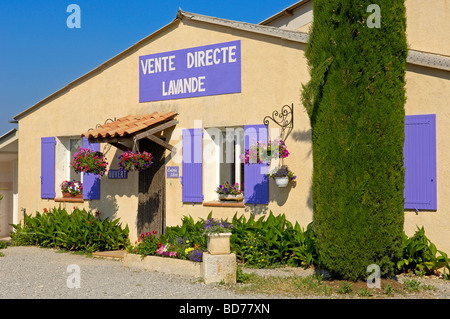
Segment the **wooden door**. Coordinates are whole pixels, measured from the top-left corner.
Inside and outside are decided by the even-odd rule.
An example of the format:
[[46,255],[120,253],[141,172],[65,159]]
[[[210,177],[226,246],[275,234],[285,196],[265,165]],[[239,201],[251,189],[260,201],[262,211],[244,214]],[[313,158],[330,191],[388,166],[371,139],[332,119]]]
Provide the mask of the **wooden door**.
[[151,153],[153,157],[153,163],[148,170],[139,173],[139,179],[138,212],[137,225],[138,237],[142,233],[157,231],[157,235],[164,234],[165,230],[165,211],[166,207],[165,202],[165,148],[162,147],[148,140],[141,140],[139,144],[139,150]]

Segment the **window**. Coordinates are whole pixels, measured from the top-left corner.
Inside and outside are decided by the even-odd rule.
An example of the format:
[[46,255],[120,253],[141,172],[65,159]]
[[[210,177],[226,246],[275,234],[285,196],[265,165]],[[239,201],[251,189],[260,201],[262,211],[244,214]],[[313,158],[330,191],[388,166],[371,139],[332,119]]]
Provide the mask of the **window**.
[[267,170],[267,164],[256,164],[244,165],[239,158],[239,155],[249,148],[253,140],[267,141],[268,135],[267,127],[263,125],[250,125],[242,127],[208,128],[204,130],[200,128],[183,130],[182,139],[182,201],[196,203],[216,200],[217,196],[215,189],[222,183],[226,181],[238,183],[244,192],[244,202],[248,204],[268,204],[268,178],[265,174]]
[[204,164],[203,168],[204,172],[203,180],[205,201],[217,200],[218,196],[214,189],[228,181],[233,184],[237,183],[242,191],[244,191],[244,164],[239,157],[243,149],[244,141],[244,127],[228,127],[226,128],[211,128],[205,129],[203,151]]
[[41,198],[52,199],[56,197],[62,197],[60,185],[64,180],[75,180],[83,182],[83,199],[100,199],[100,176],[92,174],[83,174],[77,173],[72,169],[70,164],[74,154],[77,152],[79,147],[90,148],[96,151],[100,150],[100,144],[89,144],[86,138],[70,137],[43,137],[41,141]]
[[83,174],[77,173],[74,170],[71,166],[71,162],[74,155],[82,145],[82,139],[75,137],[56,137],[55,154],[55,183],[56,197],[63,197],[60,189],[60,185],[65,179],[70,181],[74,180],[79,181],[83,183]]

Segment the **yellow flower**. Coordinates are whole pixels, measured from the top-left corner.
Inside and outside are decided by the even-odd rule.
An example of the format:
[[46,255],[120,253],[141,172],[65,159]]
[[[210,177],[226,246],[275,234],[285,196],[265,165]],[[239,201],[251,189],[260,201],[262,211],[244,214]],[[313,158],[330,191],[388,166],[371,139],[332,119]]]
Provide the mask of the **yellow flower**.
[[185,254],[187,254],[194,249],[191,247],[185,249]]

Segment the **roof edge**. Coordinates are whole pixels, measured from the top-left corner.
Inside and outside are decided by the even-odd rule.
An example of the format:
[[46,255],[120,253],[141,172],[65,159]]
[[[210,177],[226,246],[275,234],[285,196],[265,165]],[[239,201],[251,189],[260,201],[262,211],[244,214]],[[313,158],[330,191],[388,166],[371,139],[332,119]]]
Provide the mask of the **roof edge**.
[[264,20],[259,23],[261,25],[265,25],[270,23],[282,17],[286,14],[291,12],[309,2],[313,0],[301,0],[286,8],[272,16]]
[[262,25],[245,22],[237,21],[202,15],[183,11],[179,10],[177,15],[180,19],[185,18],[190,20],[203,22],[228,27],[230,28],[254,33],[282,39],[306,44],[308,40],[308,34],[303,32],[298,31],[281,29],[276,27]]

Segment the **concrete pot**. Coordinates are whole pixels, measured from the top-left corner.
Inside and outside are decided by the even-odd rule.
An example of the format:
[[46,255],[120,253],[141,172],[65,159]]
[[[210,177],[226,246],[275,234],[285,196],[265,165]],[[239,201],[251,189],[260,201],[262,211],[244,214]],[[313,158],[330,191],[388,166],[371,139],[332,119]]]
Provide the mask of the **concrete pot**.
[[207,246],[208,252],[212,255],[221,255],[230,254],[230,241],[231,233],[219,233],[217,234],[209,234],[208,237],[207,242]]
[[283,188],[287,186],[289,182],[289,178],[287,177],[275,177],[275,181],[278,187],[279,187]]

